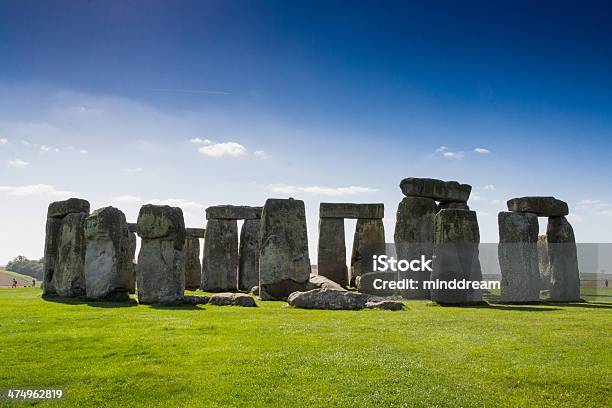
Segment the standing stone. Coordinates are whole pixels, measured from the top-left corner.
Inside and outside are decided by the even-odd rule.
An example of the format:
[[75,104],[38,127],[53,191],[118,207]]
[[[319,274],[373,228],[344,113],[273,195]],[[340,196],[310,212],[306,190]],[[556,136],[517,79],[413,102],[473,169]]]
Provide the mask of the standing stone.
[[551,281],[550,300],[560,302],[571,302],[580,300],[580,282],[575,237],[572,226],[565,217],[551,217],[548,221],[547,231],[548,251],[550,265]]
[[86,292],[87,297],[93,299],[128,300],[130,288],[133,277],[133,258],[130,237],[125,216],[119,209],[112,207],[105,207],[95,211],[87,217],[85,226],[86,250],[84,268]]
[[[436,201],[430,198],[416,197],[406,197],[400,203],[397,211],[394,240],[398,260],[407,260],[420,259],[423,254],[428,259],[432,259],[433,251],[433,242],[434,220],[437,209]],[[400,295],[405,298],[418,299],[430,299],[429,290],[423,289],[423,282],[430,279],[430,271],[407,271],[398,273],[400,279],[412,279],[418,282],[419,290],[399,290]]]
[[185,284],[184,259],[185,228],[182,210],[178,207],[162,206],[148,204],[141,207],[137,222],[138,234],[141,238],[141,246],[138,257],[138,301],[143,304],[166,303],[180,303],[183,299]]
[[538,244],[537,242],[538,250],[539,269],[540,275],[540,291],[550,291],[552,287],[551,281],[552,281],[549,258],[548,253],[548,243],[546,235],[540,235],[538,238]]
[[260,219],[248,219],[243,222],[240,234],[239,262],[238,271],[238,288],[242,291],[248,291],[259,284],[259,245],[260,223]]
[[200,240],[197,238],[187,237],[185,241],[184,253],[185,265],[185,288],[191,290],[195,290],[199,288],[201,283],[201,274],[200,251]]
[[[137,234],[130,231],[128,236],[129,240],[131,259],[132,269],[130,281],[129,286],[129,293],[134,295],[135,291],[136,281],[137,267],[136,260],[137,238]],[[130,229],[128,223],[128,230]]]
[[85,241],[85,221],[89,212],[89,204],[86,200],[71,198],[70,199],[51,203],[48,208],[47,217],[45,242],[44,263],[43,295],[55,295],[70,297],[81,296],[85,294],[85,285],[84,264],[86,248]]
[[319,223],[318,250],[318,274],[327,278],[339,284],[344,287],[348,285],[348,271],[346,263],[346,251],[344,222],[344,218],[320,218]]
[[528,213],[500,212],[498,216],[499,238],[498,257],[502,276],[501,283],[501,302],[519,303],[534,302],[539,301],[540,287],[539,289],[540,276],[538,264],[538,218],[536,214]]
[[358,219],[356,225],[353,244],[351,262],[351,268],[350,285],[355,286],[357,277],[369,272],[373,272],[372,261],[374,255],[381,255],[385,254],[385,241],[384,226],[381,219]]
[[282,300],[287,298],[291,292],[304,290],[308,282],[311,268],[308,250],[308,242],[304,203],[300,200],[289,199],[267,199],[261,217],[259,284],[260,298],[264,300]]
[[[470,281],[482,281],[482,275],[479,257],[479,246],[480,238],[477,217],[475,211],[457,210],[446,209],[437,213],[434,222],[434,253],[433,270],[431,274],[431,281],[450,282],[454,280],[459,281],[463,280]],[[471,287],[464,289],[456,289],[444,288],[431,290],[431,299],[442,304],[473,304],[482,302],[482,294],[480,290]]]
[[225,219],[208,219],[205,234],[202,275],[201,287],[203,291],[217,292],[236,291],[238,280],[237,276],[238,264],[238,244],[237,221]]

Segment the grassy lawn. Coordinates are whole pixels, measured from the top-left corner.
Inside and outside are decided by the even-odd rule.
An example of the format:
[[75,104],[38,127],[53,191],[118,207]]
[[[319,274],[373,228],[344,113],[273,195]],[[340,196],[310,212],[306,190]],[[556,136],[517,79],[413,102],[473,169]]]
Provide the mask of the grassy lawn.
[[589,303],[565,305],[505,306],[446,308],[419,301],[407,301],[407,311],[319,311],[292,309],[282,302],[258,302],[258,309],[208,306],[158,307],[105,303],[88,303],[78,300],[42,301],[38,288],[0,289],[0,362],[0,387],[65,387],[68,399],[53,406],[227,406],[333,406],[346,407],[397,406],[486,407],[547,406],[609,406],[612,395],[612,298],[595,298]]

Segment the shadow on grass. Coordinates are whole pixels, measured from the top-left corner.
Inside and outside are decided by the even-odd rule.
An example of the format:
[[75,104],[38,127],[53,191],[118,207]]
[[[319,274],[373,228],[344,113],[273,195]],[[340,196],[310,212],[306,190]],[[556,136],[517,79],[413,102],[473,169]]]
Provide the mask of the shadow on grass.
[[198,307],[201,305],[191,304],[152,304],[147,306],[153,309],[164,310],[207,310],[203,307]]
[[121,301],[95,300],[84,298],[68,298],[56,296],[43,296],[43,300],[51,302],[64,304],[75,305],[81,305],[85,304],[93,307],[104,308],[116,308],[135,307],[139,305],[136,300],[132,299],[125,301]]
[[548,305],[564,307],[591,308],[589,309],[612,309],[612,304],[608,303],[594,302],[585,302],[571,303],[549,302],[544,303]]
[[[484,303],[482,304],[461,306],[467,308],[491,309],[496,310],[516,311],[533,312],[544,312],[561,310],[562,309],[551,307],[544,308],[540,307],[535,307],[527,305],[507,304]],[[535,305],[539,305],[548,306],[540,303],[532,303]]]

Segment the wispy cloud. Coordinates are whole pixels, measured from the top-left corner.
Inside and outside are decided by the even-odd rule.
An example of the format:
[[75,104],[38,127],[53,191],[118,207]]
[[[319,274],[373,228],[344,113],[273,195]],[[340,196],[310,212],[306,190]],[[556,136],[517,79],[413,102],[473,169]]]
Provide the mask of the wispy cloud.
[[17,159],[9,160],[7,162],[7,166],[9,167],[20,168],[24,168],[30,164],[29,162],[16,158]]
[[161,92],[165,92],[188,93],[201,94],[220,95],[231,95],[231,92],[214,90],[200,89],[191,89],[171,88],[151,88],[152,91]]
[[445,146],[440,146],[437,150],[436,148],[435,154],[446,158],[459,159],[461,159],[465,157],[465,153],[461,151],[451,151]]
[[88,150],[82,149],[78,151],[80,152],[79,153],[83,155],[87,155],[89,153]]
[[281,183],[267,185],[270,190],[277,193],[289,194],[304,193],[317,195],[334,196],[338,197],[343,196],[366,194],[380,191],[377,189],[357,186],[339,187],[306,186],[289,185]]
[[116,196],[111,198],[111,201],[123,203],[137,203],[142,202],[142,198],[138,196],[128,195],[119,195],[121,196]]
[[75,196],[76,194],[75,192],[63,190],[59,190],[52,186],[47,184],[34,184],[36,185],[13,186],[0,186],[0,192],[3,192],[11,196],[21,196],[42,195],[46,195],[56,197],[64,197]]
[[478,147],[473,150],[475,154],[484,155],[491,153],[489,152],[491,151],[485,148]]
[[198,137],[190,139],[190,142],[196,144],[203,144],[207,145],[212,144],[212,141],[208,139],[202,139]]
[[226,142],[220,143],[212,144],[208,146],[200,147],[198,150],[199,153],[210,157],[219,158],[224,156],[237,157],[242,156],[247,154],[247,149],[242,145],[238,143],[234,142]]
[[6,138],[0,138],[0,146],[8,144],[8,139]]
[[272,156],[266,152],[262,150],[257,150],[252,154],[256,157],[263,160],[268,159]]
[[167,205],[175,207],[179,207],[182,209],[203,209],[207,207],[200,203],[183,199],[175,198],[170,198],[168,199],[156,199],[148,200],[147,203],[158,205]]
[[135,168],[126,168],[125,167],[124,172],[129,173],[139,173],[143,172],[143,168],[141,167],[137,167]]

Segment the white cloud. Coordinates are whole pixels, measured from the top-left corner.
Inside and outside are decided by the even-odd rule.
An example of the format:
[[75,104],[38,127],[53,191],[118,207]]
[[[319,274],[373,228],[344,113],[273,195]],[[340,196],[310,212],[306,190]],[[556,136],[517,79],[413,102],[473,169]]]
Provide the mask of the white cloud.
[[8,139],[4,138],[0,138],[0,146],[5,145],[8,143]]
[[457,159],[461,159],[465,156],[464,152],[458,151],[456,152],[450,151],[446,146],[442,146],[437,149],[436,149],[435,153],[442,156],[443,157]]
[[127,195],[119,195],[121,196],[116,196],[111,198],[111,200],[115,202],[128,203],[137,203],[142,202],[142,201],[141,197],[137,196]]
[[141,167],[138,167],[134,168],[126,168],[123,170],[127,173],[139,173],[143,171],[143,168]]
[[254,156],[260,159],[268,159],[272,156],[266,152],[262,150],[257,150],[253,153],[254,155]]
[[77,194],[71,191],[58,190],[54,187],[50,185],[44,184],[38,184],[34,185],[14,186],[0,186],[0,192],[4,192],[11,196],[19,196],[42,195],[47,195],[57,197],[65,197],[74,196]]
[[225,156],[237,157],[247,154],[247,149],[242,145],[238,143],[234,142],[226,142],[222,143],[219,143],[199,148],[198,152],[204,155],[216,158],[219,158]]
[[41,151],[47,152],[52,150],[52,148],[45,145],[41,145],[40,148]]
[[82,149],[78,152],[81,154],[86,155],[89,153],[88,150]]
[[208,145],[212,143],[212,141],[208,139],[194,138],[190,139],[190,142],[196,144],[204,144]]
[[268,188],[273,192],[286,194],[303,193],[330,196],[343,196],[365,194],[376,192],[379,190],[377,189],[357,186],[341,187],[302,186],[289,185],[281,183],[268,185]]
[[175,207],[179,207],[184,210],[185,209],[202,209],[207,208],[203,204],[192,201],[182,199],[170,198],[168,199],[153,199],[146,202],[148,203],[158,205],[167,205]]
[[477,192],[473,192],[470,196],[470,200],[475,201],[482,201],[485,199]]
[[10,167],[23,168],[29,165],[29,162],[27,162],[18,158],[15,158],[17,159],[7,161],[7,165]]
[[474,153],[482,155],[485,155],[490,153],[490,150],[489,150],[485,148],[478,147],[474,149]]
[[497,199],[493,199],[495,200],[491,200],[491,204],[496,205],[500,204],[501,202],[501,200]]
[[480,187],[482,190],[487,191],[496,191],[496,187],[492,184],[490,184]]

